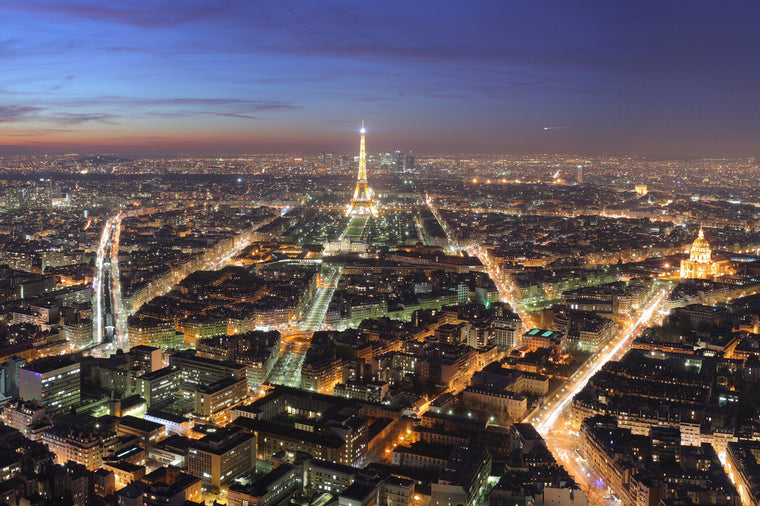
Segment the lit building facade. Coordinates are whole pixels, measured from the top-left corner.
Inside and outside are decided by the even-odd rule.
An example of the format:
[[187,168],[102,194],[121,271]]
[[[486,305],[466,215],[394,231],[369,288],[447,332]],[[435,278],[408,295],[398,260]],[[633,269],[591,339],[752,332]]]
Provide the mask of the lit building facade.
[[146,373],[139,377],[135,381],[135,390],[146,402],[148,408],[162,407],[173,402],[176,394],[181,384],[181,373],[180,369],[172,367],[166,367],[153,372]]
[[195,397],[195,390],[226,378],[233,377],[238,379],[247,377],[246,366],[235,362],[214,360],[196,356],[194,352],[185,351],[172,354],[169,360],[170,366],[177,367],[181,370],[181,392],[185,397],[194,401]]
[[31,362],[19,370],[19,390],[21,399],[38,401],[49,411],[55,414],[68,412],[72,406],[78,406],[80,402],[80,382],[81,378],[79,362],[72,362],[56,359],[44,359]]
[[194,441],[189,450],[187,459],[188,471],[191,475],[201,478],[203,485],[218,488],[225,485],[240,476],[250,471],[255,464],[255,455],[254,436],[246,433],[240,429],[227,428],[229,429],[219,429],[198,441]]
[[492,324],[495,343],[499,351],[505,351],[517,346],[520,344],[520,331],[522,326],[522,322],[515,314],[514,318],[509,316],[495,318]]
[[163,353],[161,349],[153,346],[141,345],[132,347],[129,351],[130,359],[133,366],[136,366],[145,373],[155,372],[163,367]]
[[[175,323],[170,320],[166,320],[145,316],[131,316],[128,320],[127,327],[130,346],[134,347],[141,345],[145,345],[158,347],[165,349],[173,347],[177,347],[177,333]],[[184,344],[184,336],[179,333],[181,344]]]
[[464,405],[468,406],[514,420],[521,418],[527,411],[528,405],[526,396],[517,393],[504,390],[502,391],[491,390],[486,388],[475,387],[469,386],[463,392],[463,401]]
[[49,422],[49,417],[47,412],[43,406],[35,401],[29,401],[13,400],[4,406],[2,413],[2,421],[8,426],[17,429],[27,438],[36,441],[40,441],[42,432],[47,426]]
[[682,260],[680,268],[680,277],[683,279],[711,279],[717,275],[725,274],[730,272],[731,262],[727,260],[715,261],[712,256],[712,251],[707,240],[705,239],[703,229],[700,227],[697,239],[693,243],[688,260]]
[[222,424],[229,422],[229,414],[233,407],[241,404],[247,397],[248,392],[247,379],[230,377],[223,379],[215,383],[201,388],[196,391],[195,400],[195,409],[194,414],[199,418],[208,422]]
[[93,339],[93,324],[91,319],[82,319],[81,320],[64,325],[62,329],[62,335],[67,341],[71,342],[73,346],[79,349],[85,348],[91,344]]
[[73,461],[84,466],[90,470],[99,469],[102,465],[102,461],[104,452],[102,439],[94,433],[69,431],[53,429],[49,429],[44,432],[42,436],[42,442],[48,446],[49,451],[56,455],[58,463],[63,464],[69,461]]

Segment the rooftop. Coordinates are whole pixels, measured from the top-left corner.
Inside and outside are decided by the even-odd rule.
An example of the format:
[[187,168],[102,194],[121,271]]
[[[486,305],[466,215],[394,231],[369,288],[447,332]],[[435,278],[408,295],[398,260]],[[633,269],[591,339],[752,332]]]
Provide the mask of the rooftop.
[[164,427],[162,424],[146,420],[129,415],[121,418],[119,422],[120,426],[126,426],[140,431],[145,432],[157,431]]
[[45,358],[36,360],[25,365],[21,368],[23,369],[42,374],[48,373],[60,369],[74,365],[78,366],[79,364],[78,357],[71,355],[65,355],[63,356],[58,356]]

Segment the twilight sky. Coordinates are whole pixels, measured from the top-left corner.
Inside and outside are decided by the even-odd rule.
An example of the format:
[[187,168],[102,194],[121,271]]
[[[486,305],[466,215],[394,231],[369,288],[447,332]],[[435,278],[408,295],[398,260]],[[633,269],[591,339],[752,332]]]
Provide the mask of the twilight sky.
[[367,121],[369,151],[394,149],[445,152],[742,155],[760,153],[760,4],[755,0],[738,1],[410,0],[357,1],[221,0],[194,1],[0,0],[0,154],[22,151],[170,151],[223,152],[354,150],[360,120]]

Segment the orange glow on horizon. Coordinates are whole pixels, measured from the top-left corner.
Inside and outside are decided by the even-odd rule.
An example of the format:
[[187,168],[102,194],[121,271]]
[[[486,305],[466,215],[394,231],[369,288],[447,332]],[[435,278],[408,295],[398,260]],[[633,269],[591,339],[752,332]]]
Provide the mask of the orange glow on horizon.
[[[310,132],[306,130],[294,132],[283,127],[231,128],[226,125],[221,129],[219,125],[179,126],[162,124],[146,126],[104,125],[97,127],[58,129],[36,128],[29,127],[22,130],[11,130],[0,127],[0,148],[15,148],[53,152],[72,153],[91,151],[138,151],[142,150],[187,151],[205,150],[218,152],[255,150],[278,151],[308,150],[320,149],[326,146],[341,146],[345,144],[344,133],[332,131]],[[304,140],[294,139],[294,135]]]

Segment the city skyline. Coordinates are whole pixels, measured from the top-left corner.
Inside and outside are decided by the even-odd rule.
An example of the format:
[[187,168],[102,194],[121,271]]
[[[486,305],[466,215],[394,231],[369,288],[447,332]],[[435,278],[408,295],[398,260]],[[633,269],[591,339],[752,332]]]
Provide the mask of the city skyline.
[[356,151],[351,140],[362,117],[373,139],[371,151],[500,153],[659,154],[691,156],[754,156],[759,127],[755,91],[759,76],[755,6],[747,1],[726,5],[678,2],[651,6],[594,5],[590,4],[548,6],[499,3],[328,3],[251,4],[242,2],[142,3],[114,6],[85,2],[2,3],[5,32],[0,44],[6,65],[0,83],[0,155],[35,152],[206,153]]
[[100,506],[460,505],[651,506],[760,505],[760,198],[758,193],[760,44],[755,3],[660,2],[350,1],[136,0],[117,4],[92,0],[0,1],[0,389],[0,504]]
[[0,455],[4,459],[2,503],[39,499],[46,504],[263,504],[459,504],[481,506],[499,503],[626,506],[693,504],[757,505],[760,397],[760,209],[754,160],[536,156],[417,157],[400,152],[366,155],[375,138],[362,127],[357,150],[348,155],[142,158],[110,156],[15,156],[3,158],[0,212]]

